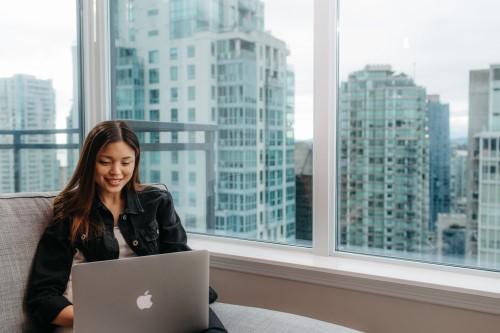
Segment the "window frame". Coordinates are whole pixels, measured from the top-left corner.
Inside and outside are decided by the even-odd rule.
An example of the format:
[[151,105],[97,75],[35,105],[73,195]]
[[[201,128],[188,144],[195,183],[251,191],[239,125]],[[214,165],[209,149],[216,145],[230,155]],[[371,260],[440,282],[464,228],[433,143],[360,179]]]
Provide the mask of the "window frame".
[[[338,74],[337,39],[338,27],[338,0],[314,0],[314,130],[313,195],[315,199],[313,205],[313,241],[311,249],[296,246],[276,244],[189,233],[191,248],[203,248],[211,251],[211,267],[281,278],[424,302],[500,315],[500,286],[498,282],[499,273],[482,270],[414,262],[403,260],[340,252],[335,250],[337,188],[336,184],[337,128],[337,96]],[[112,118],[112,80],[110,60],[112,56],[108,20],[110,16],[109,1],[89,1],[79,0],[80,38],[80,48],[83,103],[83,130],[85,134],[98,122]]]

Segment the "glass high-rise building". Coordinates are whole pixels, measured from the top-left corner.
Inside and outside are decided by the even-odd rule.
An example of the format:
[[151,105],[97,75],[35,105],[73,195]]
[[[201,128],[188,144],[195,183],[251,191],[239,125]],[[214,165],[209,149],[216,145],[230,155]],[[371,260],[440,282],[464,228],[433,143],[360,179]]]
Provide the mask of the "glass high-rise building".
[[19,192],[59,190],[59,166],[54,145],[56,142],[54,134],[49,132],[56,127],[55,91],[51,80],[42,80],[30,75],[17,74],[9,78],[0,78],[0,128],[3,132],[0,136],[0,144],[13,144],[12,149],[0,149],[0,158],[2,166],[0,185],[0,192]]
[[420,253],[426,251],[428,224],[429,148],[427,125],[426,93],[424,88],[416,85],[412,78],[402,73],[395,73],[389,65],[368,65],[363,69],[350,74],[347,81],[342,82],[339,93],[340,105],[340,169],[340,244],[353,251],[371,248],[371,252],[381,249],[388,253],[392,250]]
[[485,70],[470,71],[469,132],[469,158],[470,172],[469,176],[470,192],[468,210],[469,247],[469,252],[473,254],[477,253],[478,264],[482,267],[499,269],[500,265],[500,174],[500,64],[496,64]]
[[173,195],[177,210],[188,230],[254,239],[289,243],[295,241],[295,183],[293,121],[294,73],[287,63],[288,50],[285,42],[264,31],[264,3],[258,0],[208,1],[189,1],[171,0],[167,1],[114,1],[114,47],[116,94],[115,118],[161,122],[161,130],[149,133],[141,133],[144,149],[144,158],[141,162],[141,179],[146,182],[165,182]]
[[441,103],[439,99],[439,95],[428,95],[427,98],[429,138],[429,154],[430,158],[429,181],[429,230],[434,232],[439,213],[450,213],[450,208],[451,204],[450,197],[450,161],[451,153],[450,146],[449,105]]

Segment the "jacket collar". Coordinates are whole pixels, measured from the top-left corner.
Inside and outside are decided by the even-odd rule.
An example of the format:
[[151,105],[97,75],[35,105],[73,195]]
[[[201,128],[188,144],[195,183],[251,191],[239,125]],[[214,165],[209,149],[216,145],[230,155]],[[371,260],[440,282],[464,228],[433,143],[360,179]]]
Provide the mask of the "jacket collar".
[[137,193],[131,190],[127,190],[127,186],[123,191],[125,191],[126,197],[126,206],[124,210],[124,213],[129,213],[136,214],[143,213],[144,211],[141,204]]
[[[126,200],[126,204],[125,208],[123,212],[125,213],[132,214],[137,214],[145,212],[141,204],[137,193],[133,191],[128,189],[128,187],[124,187],[122,191],[125,193]],[[94,200],[96,207],[104,210],[105,206],[100,199],[96,193]]]

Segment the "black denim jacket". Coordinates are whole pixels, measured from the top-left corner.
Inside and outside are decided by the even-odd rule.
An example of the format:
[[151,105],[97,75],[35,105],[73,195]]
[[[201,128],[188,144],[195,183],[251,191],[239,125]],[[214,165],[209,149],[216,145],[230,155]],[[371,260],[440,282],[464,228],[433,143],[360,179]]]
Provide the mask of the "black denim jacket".
[[[115,259],[119,258],[119,246],[113,232],[114,223],[112,213],[96,197],[91,212],[91,218],[103,224],[105,234],[87,239],[78,239],[74,246],[69,239],[71,221],[69,217],[46,228],[39,242],[33,264],[26,297],[27,306],[31,317],[36,326],[44,331],[51,331],[53,327],[51,323],[63,308],[71,304],[63,295],[66,289],[70,274],[74,255],[77,249],[81,251],[88,262]],[[139,193],[127,192],[126,207],[124,211],[119,217],[118,226],[126,242],[138,256],[190,250],[188,246],[186,233],[174,208],[172,197],[168,191],[153,187],[148,187]],[[210,298],[212,302],[217,297],[214,291],[210,289]]]

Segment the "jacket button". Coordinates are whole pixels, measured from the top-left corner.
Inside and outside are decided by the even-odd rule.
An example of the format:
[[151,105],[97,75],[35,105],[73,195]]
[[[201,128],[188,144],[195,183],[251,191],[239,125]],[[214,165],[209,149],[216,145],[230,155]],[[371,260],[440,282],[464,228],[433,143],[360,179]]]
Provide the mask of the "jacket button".
[[81,240],[85,240],[86,239],[86,235],[84,234],[81,235]]
[[123,220],[126,220],[127,219],[127,215],[123,215]]
[[137,246],[139,242],[137,241],[139,240],[135,240],[132,242],[133,246]]

